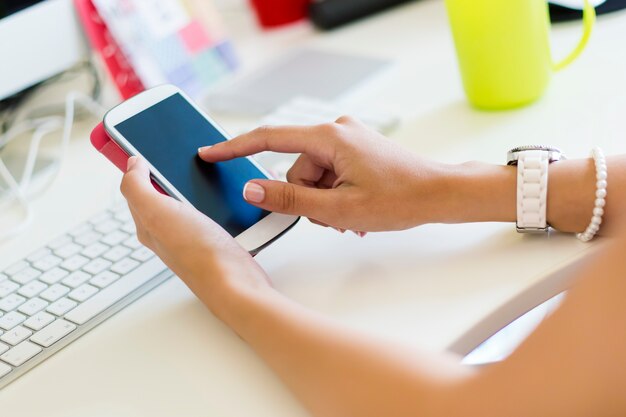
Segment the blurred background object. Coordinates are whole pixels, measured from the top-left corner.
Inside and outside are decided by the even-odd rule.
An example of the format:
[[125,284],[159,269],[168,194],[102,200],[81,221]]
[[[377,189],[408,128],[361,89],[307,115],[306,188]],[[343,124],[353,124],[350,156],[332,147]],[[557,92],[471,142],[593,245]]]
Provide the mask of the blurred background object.
[[264,27],[269,28],[291,23],[304,19],[307,15],[307,8],[310,0],[250,0],[250,3],[255,10],[260,24]]
[[[553,22],[559,22],[563,21],[576,20],[582,18],[582,2],[578,0],[551,0],[550,5],[550,13]],[[615,12],[626,8],[626,0],[595,0],[596,13],[599,15]]]

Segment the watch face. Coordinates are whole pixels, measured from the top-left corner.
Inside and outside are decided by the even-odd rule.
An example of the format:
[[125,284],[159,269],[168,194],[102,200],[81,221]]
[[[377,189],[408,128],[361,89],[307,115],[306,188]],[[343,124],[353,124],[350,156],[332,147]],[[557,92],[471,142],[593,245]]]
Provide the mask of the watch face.
[[541,151],[548,152],[549,158],[550,163],[565,159],[566,158],[562,151],[558,148],[547,145],[524,145],[526,146],[521,146],[511,149],[507,154],[507,165],[517,165],[517,161],[519,157],[519,152],[530,151]]
[[526,151],[538,150],[545,151],[553,152],[557,152],[561,153],[562,151],[558,148],[548,145],[523,145],[525,146],[520,146],[512,149],[509,151],[510,153]]

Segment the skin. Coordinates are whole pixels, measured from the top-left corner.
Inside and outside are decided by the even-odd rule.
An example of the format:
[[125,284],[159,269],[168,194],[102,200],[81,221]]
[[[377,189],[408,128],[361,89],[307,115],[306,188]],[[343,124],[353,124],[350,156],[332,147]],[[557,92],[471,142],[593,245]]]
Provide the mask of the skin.
[[[410,351],[350,331],[293,302],[274,290],[262,268],[224,230],[192,207],[157,193],[150,183],[147,164],[133,157],[121,186],[137,225],[139,240],[158,254],[216,316],[228,325],[266,361],[316,417],[351,416],[464,416],[609,416],[626,414],[626,397],[622,392],[626,382],[626,278],[626,227],[621,226],[626,199],[626,157],[608,158],[609,185],[602,232],[616,236],[576,273],[575,284],[560,307],[508,359],[486,368],[472,369],[460,365],[457,358],[444,354]],[[335,123],[313,127],[261,128],[228,142],[199,150],[202,160],[216,162],[268,150],[303,154],[289,172],[288,183],[254,179],[254,204],[269,210],[306,216],[323,226],[362,231],[400,230],[435,222],[515,221],[515,168],[476,163],[445,165],[416,156],[350,118],[341,118]],[[591,218],[595,188],[595,171],[591,160],[573,160],[550,165],[548,222],[564,232],[582,232]]]

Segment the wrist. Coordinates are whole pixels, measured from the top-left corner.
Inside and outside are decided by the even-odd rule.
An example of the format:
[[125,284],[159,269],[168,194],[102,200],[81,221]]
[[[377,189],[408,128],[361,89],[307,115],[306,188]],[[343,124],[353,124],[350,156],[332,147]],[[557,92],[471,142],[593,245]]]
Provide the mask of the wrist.
[[458,165],[448,165],[446,174],[442,178],[440,201],[442,206],[440,223],[491,222],[516,222],[516,171],[515,167],[474,162],[468,162]]

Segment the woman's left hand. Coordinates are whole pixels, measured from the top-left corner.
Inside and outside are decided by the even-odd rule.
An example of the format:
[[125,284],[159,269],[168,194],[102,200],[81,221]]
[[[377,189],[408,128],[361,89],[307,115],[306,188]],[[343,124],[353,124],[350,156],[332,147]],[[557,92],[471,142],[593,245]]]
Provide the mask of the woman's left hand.
[[148,166],[144,160],[134,157],[129,160],[127,172],[124,176],[121,187],[122,193],[126,198],[137,228],[137,235],[140,242],[156,253],[176,275],[180,277],[214,314],[223,319],[223,315],[233,306],[228,304],[233,299],[233,295],[270,288],[269,281],[265,273],[248,253],[221,227],[190,205],[161,194],[152,185]]

